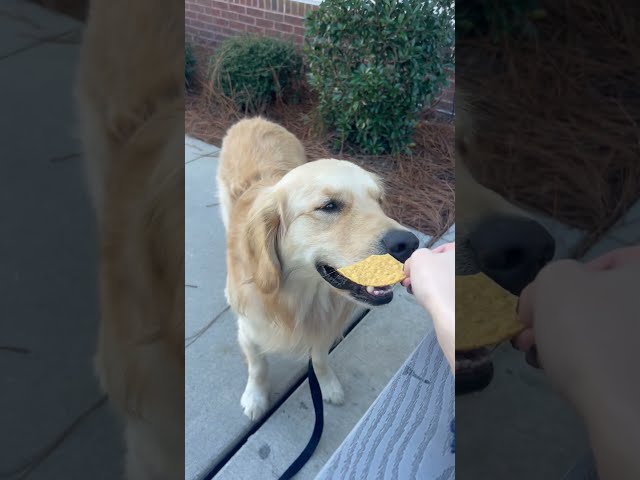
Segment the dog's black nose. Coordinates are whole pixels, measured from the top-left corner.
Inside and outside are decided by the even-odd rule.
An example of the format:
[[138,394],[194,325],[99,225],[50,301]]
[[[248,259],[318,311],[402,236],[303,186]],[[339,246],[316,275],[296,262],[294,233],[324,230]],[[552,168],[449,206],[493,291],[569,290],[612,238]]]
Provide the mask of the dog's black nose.
[[382,243],[387,253],[388,253],[400,262],[404,263],[419,246],[419,239],[412,233],[405,230],[390,230],[382,237]]
[[489,219],[481,223],[469,236],[469,245],[475,256],[480,270],[501,286],[517,296],[534,279],[543,266],[553,258],[555,251],[555,241],[543,226],[537,222],[524,217],[502,216]]

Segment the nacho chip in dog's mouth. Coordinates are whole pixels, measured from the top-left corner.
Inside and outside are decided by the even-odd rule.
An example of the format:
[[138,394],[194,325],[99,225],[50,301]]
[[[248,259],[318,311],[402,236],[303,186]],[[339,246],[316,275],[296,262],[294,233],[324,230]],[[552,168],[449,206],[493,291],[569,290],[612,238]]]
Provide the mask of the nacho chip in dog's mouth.
[[484,274],[473,275],[456,277],[456,351],[462,352],[474,350],[489,346],[496,345],[512,338],[523,330],[524,326],[517,318],[516,311],[517,297],[503,289]]
[[342,275],[357,284],[368,287],[376,287],[393,285],[405,279],[404,265],[388,254],[382,255],[373,255],[357,263],[337,270]]

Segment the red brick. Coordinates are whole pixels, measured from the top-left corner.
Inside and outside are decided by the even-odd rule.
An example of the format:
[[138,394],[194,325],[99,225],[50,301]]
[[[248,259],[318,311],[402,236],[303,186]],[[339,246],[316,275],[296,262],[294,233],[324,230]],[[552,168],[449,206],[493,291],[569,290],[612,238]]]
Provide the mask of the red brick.
[[268,12],[269,11],[265,12],[265,18],[271,20],[279,22],[283,22],[284,18],[283,14]]
[[245,32],[246,30],[246,25],[242,23],[234,21],[230,21],[229,23],[229,27],[234,30],[240,33],[241,32]]
[[229,21],[225,19],[221,18],[215,18],[213,24],[222,27],[228,27],[229,23]]
[[292,33],[294,28],[290,25],[282,23],[276,23],[274,28],[278,31],[288,33]]
[[221,11],[217,9],[212,9],[211,15],[214,17],[221,17]]
[[238,18],[238,14],[233,12],[227,11],[222,11],[222,17],[231,20],[237,20]]
[[230,10],[239,13],[244,14],[246,13],[246,9],[244,6],[232,4],[228,6]]
[[189,4],[189,11],[200,13],[203,13],[205,9],[205,7],[200,5],[193,4]]
[[213,0],[212,5],[215,8],[217,8],[221,10],[228,10],[229,8],[229,4],[223,1],[217,0]]
[[247,25],[246,30],[247,28],[247,32],[259,34],[264,34],[265,29],[263,27],[259,27],[254,25]]
[[269,29],[265,29],[265,34],[270,37],[272,37],[281,38],[283,34],[282,33],[275,30]]
[[212,15],[202,14],[198,14],[197,17],[197,19],[206,23],[212,23],[213,21],[213,17]]
[[294,16],[288,15],[284,15],[284,22],[290,25],[295,26],[302,26],[303,22],[302,18]]
[[197,19],[197,14],[194,12],[190,11],[186,11],[185,14],[185,19],[193,20]]
[[274,27],[274,22],[270,20],[256,19],[255,25],[265,28],[273,29]]
[[294,34],[299,36],[304,38],[305,30],[303,27],[294,27]]
[[264,18],[264,12],[265,11],[254,8],[247,8],[246,11],[247,15],[249,15],[255,18]]
[[208,39],[213,37],[213,32],[207,30],[196,28],[194,28],[194,31],[197,36],[201,38],[206,38]]
[[238,20],[246,24],[250,25],[254,25],[256,21],[256,20],[254,17],[246,15],[238,15]]

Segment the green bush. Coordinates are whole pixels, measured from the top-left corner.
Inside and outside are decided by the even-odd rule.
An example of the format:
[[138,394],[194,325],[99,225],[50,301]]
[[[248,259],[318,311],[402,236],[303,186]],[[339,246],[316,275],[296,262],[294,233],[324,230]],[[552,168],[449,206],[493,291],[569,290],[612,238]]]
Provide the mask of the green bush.
[[210,74],[214,87],[223,92],[225,96],[233,99],[239,109],[249,112],[261,112],[265,106],[280,98],[300,82],[302,67],[302,57],[293,44],[286,41],[265,37],[241,36],[225,40],[216,54],[212,57]]
[[319,113],[326,126],[337,134],[335,148],[340,148],[346,143],[357,147],[364,153],[373,154],[406,152],[411,145],[413,134],[421,111],[431,104],[447,81],[446,67],[452,66],[454,33],[453,20],[453,1],[392,0],[326,0],[306,19],[306,36],[305,49],[309,83],[319,94]]
[[185,86],[190,89],[194,83],[195,74],[196,70],[196,59],[191,44],[187,43],[185,45]]

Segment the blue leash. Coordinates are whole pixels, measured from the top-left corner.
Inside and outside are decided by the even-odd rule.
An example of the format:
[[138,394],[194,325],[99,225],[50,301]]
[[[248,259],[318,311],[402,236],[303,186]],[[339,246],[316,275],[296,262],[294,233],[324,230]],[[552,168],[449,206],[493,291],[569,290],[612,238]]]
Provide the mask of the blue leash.
[[313,454],[320,440],[323,429],[323,404],[322,395],[319,383],[313,367],[312,361],[310,358],[308,369],[308,377],[310,389],[315,415],[315,422],[312,434],[305,448],[296,459],[282,475],[278,480],[288,480],[294,477],[307,462]]
[[455,417],[451,420],[450,429],[452,434],[451,449],[451,453],[454,454],[455,454]]

